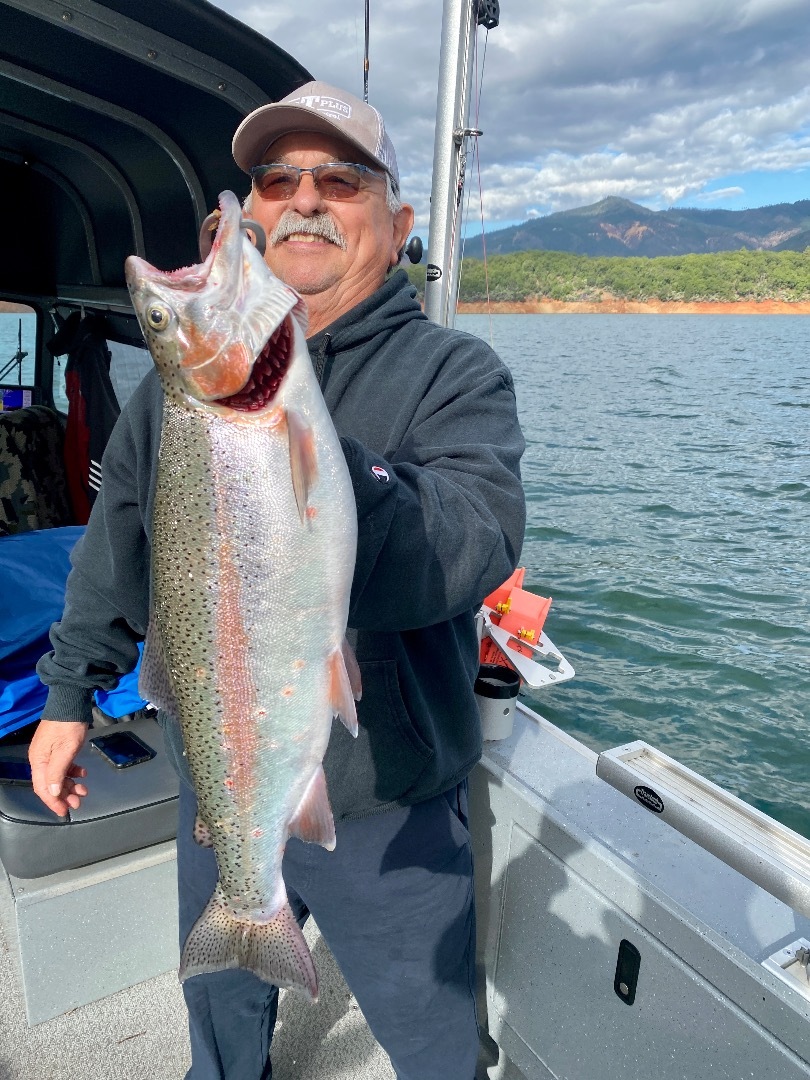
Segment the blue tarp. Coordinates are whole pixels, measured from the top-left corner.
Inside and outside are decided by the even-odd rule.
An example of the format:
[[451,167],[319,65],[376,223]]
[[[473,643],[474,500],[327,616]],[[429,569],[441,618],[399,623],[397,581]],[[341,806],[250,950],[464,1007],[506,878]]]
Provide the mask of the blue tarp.
[[[64,602],[65,584],[70,567],[69,559],[70,551],[84,531],[84,526],[70,526],[23,533],[0,538],[0,737],[9,733],[39,718],[48,692],[36,675],[35,666],[40,657],[51,648],[48,635],[50,625],[61,617]],[[96,697],[99,707],[109,715],[118,717],[142,708],[145,703],[137,694],[137,671],[121,679],[117,688],[110,693],[98,692]]]

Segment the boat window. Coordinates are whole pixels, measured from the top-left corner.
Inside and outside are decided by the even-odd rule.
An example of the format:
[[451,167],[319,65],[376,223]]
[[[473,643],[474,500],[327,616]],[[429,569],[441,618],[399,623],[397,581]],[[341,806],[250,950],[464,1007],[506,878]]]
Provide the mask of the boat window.
[[33,308],[20,303],[0,301],[0,409],[21,408],[32,404],[34,399],[37,329],[37,313]]
[[60,413],[65,415],[68,413],[69,405],[66,388],[66,382],[65,373],[67,358],[66,356],[54,357],[52,393],[54,408]]
[[145,374],[154,366],[151,357],[145,347],[138,347],[128,344],[108,340],[108,345],[111,355],[110,376],[120,408],[125,405],[132,393]]
[[[142,378],[153,366],[150,355],[145,347],[135,344],[141,335],[133,318],[122,318],[88,311],[87,320],[96,320],[97,349],[106,348],[110,353],[109,379],[115,398],[115,414],[124,406]],[[66,373],[69,365],[70,351],[77,341],[82,342],[81,327],[88,325],[83,319],[73,327],[74,336],[65,336],[59,343],[58,348],[66,351],[55,354],[53,372],[53,394],[54,408],[66,415],[69,409],[66,381]],[[104,353],[93,350],[89,354],[85,353],[84,360],[90,366],[81,368],[89,372],[102,369],[96,367]],[[71,370],[77,371],[75,361]],[[71,317],[78,320],[78,312]],[[101,381],[107,381],[105,373]]]

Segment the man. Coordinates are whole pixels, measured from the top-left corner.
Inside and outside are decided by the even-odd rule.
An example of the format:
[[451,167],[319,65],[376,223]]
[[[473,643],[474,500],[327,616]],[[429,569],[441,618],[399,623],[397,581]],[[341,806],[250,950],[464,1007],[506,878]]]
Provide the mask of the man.
[[[310,315],[309,349],[352,476],[360,531],[348,626],[364,680],[357,741],[335,724],[324,764],[337,835],[335,852],[291,838],[282,869],[293,909],[302,923],[311,911],[400,1080],[472,1080],[478,1045],[474,1001],[474,924],[471,853],[466,824],[466,778],[482,750],[473,686],[478,661],[473,613],[484,597],[513,571],[522,541],[525,510],[518,465],[523,448],[510,374],[479,339],[427,323],[404,273],[392,274],[413,222],[412,207],[400,203],[396,156],[378,112],[346,93],[316,81],[246,117],[234,137],[234,159],[253,179],[248,212],[268,233],[267,262],[277,275],[304,295]],[[36,792],[59,815],[88,794],[73,760],[84,739],[93,687],[109,687],[137,662],[137,644],[148,626],[149,537],[162,403],[161,387],[152,371],[125,408],[104,456],[104,482],[84,540],[76,547],[63,620],[52,628],[53,651],[40,662],[39,672],[51,691],[30,751]],[[183,984],[190,1017],[193,1080],[266,1080],[278,992],[242,970],[193,977]],[[182,940],[211,896],[217,873],[213,853],[192,841],[195,802],[176,721],[161,717],[181,779],[178,870]]]

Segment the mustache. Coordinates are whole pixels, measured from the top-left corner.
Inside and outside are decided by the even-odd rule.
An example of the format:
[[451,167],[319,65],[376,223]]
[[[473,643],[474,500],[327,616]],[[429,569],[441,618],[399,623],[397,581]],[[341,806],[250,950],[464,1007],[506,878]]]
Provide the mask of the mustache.
[[307,217],[301,215],[293,210],[286,210],[267,240],[271,247],[280,243],[291,235],[298,233],[313,235],[322,237],[344,250],[347,246],[345,238],[328,212],[323,212]]

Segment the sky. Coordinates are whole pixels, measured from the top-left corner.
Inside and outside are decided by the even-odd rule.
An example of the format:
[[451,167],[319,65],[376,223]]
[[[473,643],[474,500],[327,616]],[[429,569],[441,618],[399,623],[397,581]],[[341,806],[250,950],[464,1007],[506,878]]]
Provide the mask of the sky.
[[[501,0],[500,26],[478,31],[476,92],[470,122],[484,133],[468,166],[469,227],[492,229],[618,195],[655,210],[675,206],[740,209],[810,198],[810,0]],[[370,0],[369,101],[382,112],[399,157],[403,198],[415,206],[417,231],[428,226],[442,11],[442,0]],[[277,43],[319,78],[363,96],[364,0],[266,0],[217,0],[216,5]]]

